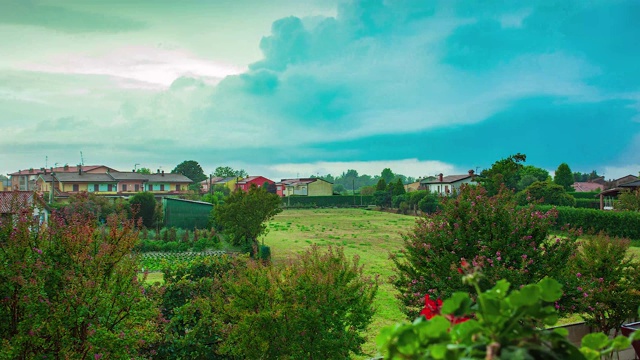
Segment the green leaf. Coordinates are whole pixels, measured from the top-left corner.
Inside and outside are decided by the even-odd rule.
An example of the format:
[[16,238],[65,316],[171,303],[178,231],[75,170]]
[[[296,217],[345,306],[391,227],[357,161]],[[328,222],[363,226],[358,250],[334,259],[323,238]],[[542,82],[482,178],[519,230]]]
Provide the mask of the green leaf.
[[631,340],[628,338],[624,336],[617,336],[617,337],[613,339],[613,346],[614,350],[623,350],[631,346]]
[[547,277],[543,278],[538,284],[540,286],[542,299],[547,302],[552,302],[556,301],[560,299],[562,295],[562,286],[559,282],[554,279]]
[[592,333],[584,336],[581,343],[582,347],[590,348],[594,350],[598,350],[602,349],[607,346],[610,341],[606,335],[602,333]]
[[568,329],[564,328],[556,328],[552,331],[555,333],[563,337],[567,337],[569,334],[569,333]]
[[584,356],[587,360],[600,360],[600,352],[586,347],[582,347],[581,346],[580,351]]
[[443,343],[438,343],[440,344],[435,344],[429,347],[429,349],[431,356],[435,359],[444,359],[447,353],[447,344]]
[[456,316],[460,316],[468,314],[470,312],[470,308],[473,303],[470,298],[468,293],[456,292],[448,299],[444,301],[441,311],[444,314],[452,314]]
[[436,316],[426,322],[426,326],[424,326],[422,331],[420,335],[424,335],[429,338],[434,338],[449,337],[448,333],[451,326],[451,322],[442,316]]
[[540,287],[533,285],[527,285],[519,290],[513,291],[508,297],[508,299],[514,307],[518,307],[529,306],[537,304],[540,299],[541,293]]
[[508,293],[509,287],[510,289],[510,284],[507,280],[501,279],[496,284],[493,288],[488,291],[497,294],[500,299],[505,298]]

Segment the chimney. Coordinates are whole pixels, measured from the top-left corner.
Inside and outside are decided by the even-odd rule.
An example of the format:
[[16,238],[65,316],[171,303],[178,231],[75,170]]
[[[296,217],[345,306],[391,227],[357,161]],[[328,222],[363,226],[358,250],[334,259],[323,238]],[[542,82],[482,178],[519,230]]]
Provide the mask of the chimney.
[[82,166],[80,165],[77,166],[78,170],[78,174],[81,175],[82,175]]
[[157,169],[157,173],[159,174],[160,173],[160,169]]
[[468,171],[469,176],[473,177],[474,175],[474,170],[472,169]]
[[443,175],[441,172],[438,176],[439,182],[443,182]]
[[161,175],[164,176],[164,170],[162,170]]

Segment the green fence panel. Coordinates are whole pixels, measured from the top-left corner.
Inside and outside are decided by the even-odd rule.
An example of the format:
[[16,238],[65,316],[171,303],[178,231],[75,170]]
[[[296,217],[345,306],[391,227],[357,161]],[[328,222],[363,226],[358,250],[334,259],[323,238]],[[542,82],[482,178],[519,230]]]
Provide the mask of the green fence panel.
[[163,201],[164,223],[165,227],[173,227],[185,229],[203,229],[208,228],[209,217],[214,205],[204,202],[170,198],[164,198]]

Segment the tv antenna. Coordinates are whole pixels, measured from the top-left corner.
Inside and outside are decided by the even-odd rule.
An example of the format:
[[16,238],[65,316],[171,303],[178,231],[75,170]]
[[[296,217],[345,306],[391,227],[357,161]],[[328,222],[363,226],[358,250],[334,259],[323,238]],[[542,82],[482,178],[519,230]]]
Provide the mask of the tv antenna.
[[83,155],[82,151],[80,151],[80,155],[81,159],[80,165],[84,165]]

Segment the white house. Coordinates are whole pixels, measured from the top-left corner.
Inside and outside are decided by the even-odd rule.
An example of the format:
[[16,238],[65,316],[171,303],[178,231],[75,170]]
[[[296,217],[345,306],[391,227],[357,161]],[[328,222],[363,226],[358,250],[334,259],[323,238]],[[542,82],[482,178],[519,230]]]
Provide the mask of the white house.
[[436,193],[440,195],[449,195],[458,192],[463,184],[470,184],[474,177],[474,170],[469,170],[468,174],[462,175],[452,175],[444,176],[441,172],[435,180],[423,180],[420,185],[420,189],[424,190],[428,190],[433,193]]

